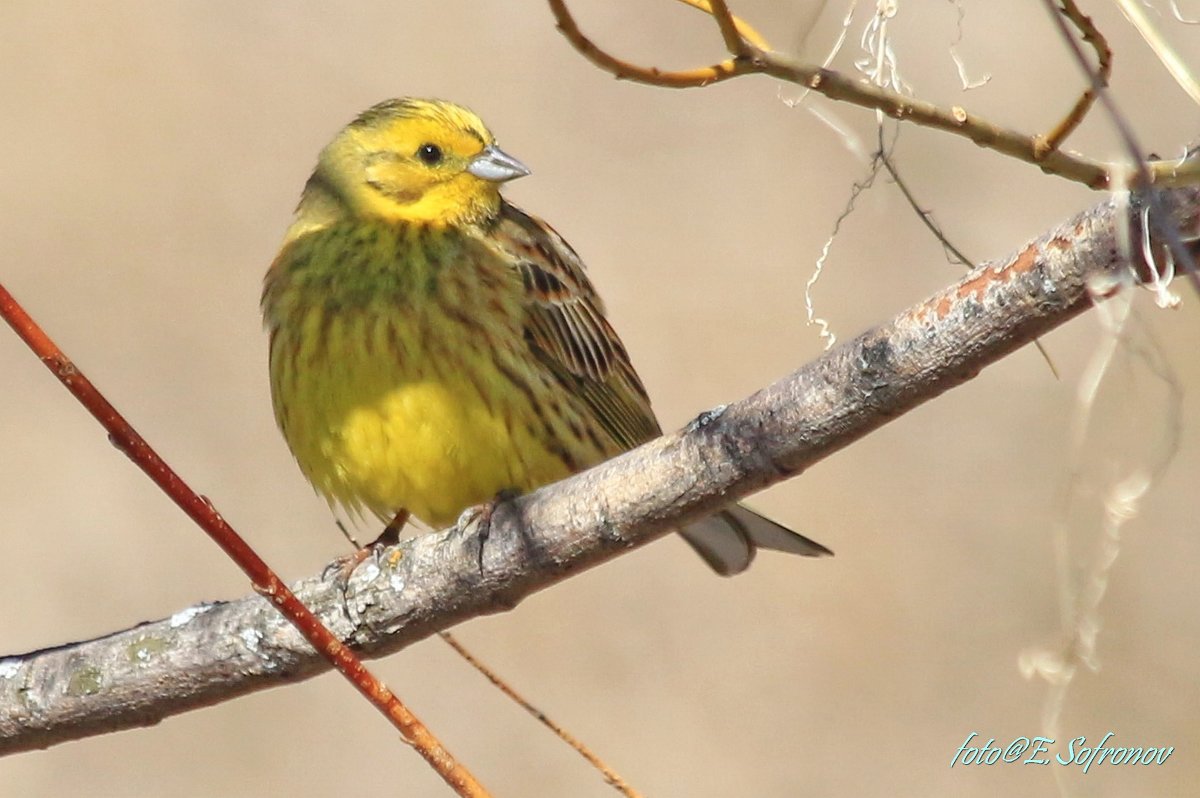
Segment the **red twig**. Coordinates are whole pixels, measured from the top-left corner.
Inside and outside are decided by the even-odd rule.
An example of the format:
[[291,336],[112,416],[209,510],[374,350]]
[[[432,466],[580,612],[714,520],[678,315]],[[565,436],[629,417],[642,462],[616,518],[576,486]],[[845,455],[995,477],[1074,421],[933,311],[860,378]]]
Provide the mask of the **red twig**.
[[122,451],[225,551],[249,577],[256,591],[268,598],[311,644],[399,729],[402,735],[461,796],[488,796],[486,791],[384,684],[303,605],[282,581],[220,515],[210,501],[190,489],[56,345],[0,283],[0,314],[37,356],[108,432],[110,441]]

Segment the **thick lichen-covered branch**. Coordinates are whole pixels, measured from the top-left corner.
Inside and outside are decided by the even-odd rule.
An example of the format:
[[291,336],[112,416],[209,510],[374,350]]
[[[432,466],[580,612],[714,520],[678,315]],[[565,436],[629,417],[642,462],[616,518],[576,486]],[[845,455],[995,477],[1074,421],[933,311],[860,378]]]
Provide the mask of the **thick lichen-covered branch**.
[[[368,657],[390,653],[472,617],[511,609],[525,597],[664,534],[679,523],[796,474],[906,412],[977,375],[981,369],[1089,308],[1099,279],[1136,273],[1147,280],[1152,264],[1129,262],[1120,242],[1128,226],[1138,226],[1143,208],[1110,201],[1082,214],[999,260],[980,266],[958,282],[740,402],[703,414],[693,424],[583,473],[496,507],[487,530],[472,524],[417,537],[357,569],[345,592],[335,579],[310,578],[296,586],[296,593],[340,639]],[[198,607],[103,638],[0,659],[0,754],[33,749],[93,734],[155,723],[167,716],[313,676],[330,667],[264,599],[256,595],[232,602]],[[1165,222],[1179,230],[1200,232],[1200,188],[1160,191],[1159,200],[1172,210]],[[799,563],[798,578],[819,563]]]

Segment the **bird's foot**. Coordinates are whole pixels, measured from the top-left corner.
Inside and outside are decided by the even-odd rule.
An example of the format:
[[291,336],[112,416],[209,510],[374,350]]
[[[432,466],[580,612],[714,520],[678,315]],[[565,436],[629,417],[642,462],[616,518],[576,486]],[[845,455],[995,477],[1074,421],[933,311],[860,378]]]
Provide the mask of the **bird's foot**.
[[377,557],[382,550],[399,542],[399,536],[410,517],[408,511],[401,509],[388,524],[380,535],[372,542],[359,548],[351,554],[335,558],[323,571],[322,578],[326,579],[335,574],[337,583],[341,585],[344,592],[351,576],[358,566],[371,557]]
[[457,529],[461,531],[466,529],[473,524],[477,524],[479,546],[478,551],[478,567],[481,574],[483,570],[483,553],[485,544],[490,534],[492,518],[499,505],[520,495],[519,490],[509,488],[499,491],[491,500],[479,505],[469,507],[462,512],[456,522]]

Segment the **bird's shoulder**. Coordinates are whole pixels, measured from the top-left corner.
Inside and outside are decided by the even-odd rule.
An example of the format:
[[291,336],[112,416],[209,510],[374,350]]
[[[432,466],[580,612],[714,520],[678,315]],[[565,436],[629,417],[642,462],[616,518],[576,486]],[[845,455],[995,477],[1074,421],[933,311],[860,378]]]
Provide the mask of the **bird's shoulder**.
[[633,367],[623,343],[607,319],[604,303],[588,276],[581,258],[562,236],[545,221],[505,201],[486,235],[520,274],[527,309],[526,338],[539,355],[561,373],[576,381],[577,390],[591,403],[619,440],[628,446],[658,434],[659,429],[652,413],[647,392]]

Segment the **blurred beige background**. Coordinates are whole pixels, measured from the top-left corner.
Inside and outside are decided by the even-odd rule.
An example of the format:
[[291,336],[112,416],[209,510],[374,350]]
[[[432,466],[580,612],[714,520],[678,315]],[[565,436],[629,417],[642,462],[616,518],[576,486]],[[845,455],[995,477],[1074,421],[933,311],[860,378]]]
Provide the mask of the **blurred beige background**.
[[[43,3],[8,0],[0,7],[1,279],[163,454],[289,579],[313,573],[345,548],[326,511],[294,466],[271,417],[257,299],[261,281],[320,146],[359,110],[402,93],[447,97],[473,107],[535,175],[509,186],[515,202],[549,219],[585,257],[667,426],[678,426],[709,406],[741,397],[819,354],[820,342],[803,317],[803,284],[863,165],[810,113],[784,105],[797,88],[748,78],[703,91],[668,92],[616,81],[591,67],[558,36],[544,2],[308,3],[175,2]],[[1075,387],[1102,335],[1094,313],[1045,339],[1064,380],[1028,349],[754,502],[837,550],[835,560],[807,563],[766,554],[740,579],[716,580],[678,540],[667,539],[534,597],[513,612],[463,625],[459,637],[650,796],[1058,794],[1053,766],[948,767],[969,732],[1002,740],[1038,734],[1046,687],[1019,675],[1019,652],[1061,639],[1052,529],[1064,517]],[[104,634],[199,602],[247,594],[240,572],[135,470],[12,335],[0,332],[0,512],[6,574],[0,589],[0,654]],[[1064,711],[1064,733],[1177,748],[1165,767],[1066,769],[1061,774],[1078,795],[1180,795],[1200,777],[1200,623],[1194,476],[1200,468],[1196,294],[1185,289],[1183,310],[1161,313],[1142,295],[1137,310],[1163,344],[1185,396],[1179,456],[1126,530],[1101,612],[1100,670],[1079,675]],[[329,675],[132,731],[0,760],[0,796],[447,795],[437,779],[339,678]],[[904,4],[891,29],[902,72],[922,97],[966,107],[1027,131],[1044,129],[1067,108],[1082,82],[1036,3],[967,2],[962,53],[972,74],[993,73],[990,86],[963,96],[948,52],[956,20],[951,4]],[[376,663],[383,676],[498,796],[611,796],[587,765],[489,687],[437,640]],[[905,127],[898,160],[921,201],[972,258],[993,258],[1101,198],[958,140]],[[880,181],[845,224],[814,297],[843,338],[897,312],[958,276],[891,186]],[[1170,155],[1200,131],[1200,114],[1169,81],[1109,3],[1088,4],[1117,50],[1115,92],[1148,149]],[[576,1],[585,29],[622,54],[674,67],[710,60],[720,39],[701,16],[668,3]],[[1129,466],[1162,433],[1162,393],[1137,365],[1115,376],[1093,457]],[[735,2],[778,47],[797,47],[818,3]],[[1119,153],[1100,112],[1069,144],[1103,158]],[[831,4],[804,54],[816,60],[834,36],[842,4]],[[1073,532],[1072,567],[1081,574],[1099,536],[1094,527]],[[1195,29],[1162,23],[1192,65],[1200,64]],[[836,109],[859,134],[872,139],[869,113]],[[861,19],[838,66],[848,69]]]

